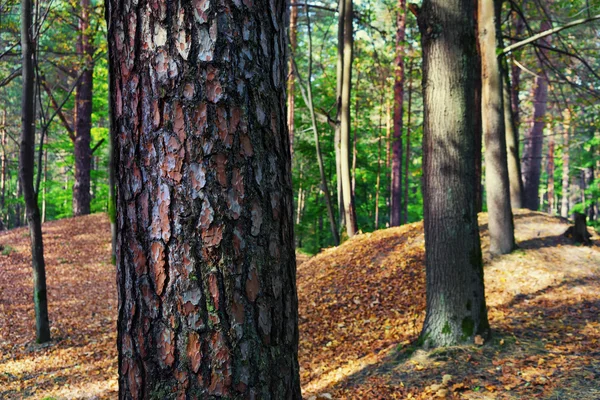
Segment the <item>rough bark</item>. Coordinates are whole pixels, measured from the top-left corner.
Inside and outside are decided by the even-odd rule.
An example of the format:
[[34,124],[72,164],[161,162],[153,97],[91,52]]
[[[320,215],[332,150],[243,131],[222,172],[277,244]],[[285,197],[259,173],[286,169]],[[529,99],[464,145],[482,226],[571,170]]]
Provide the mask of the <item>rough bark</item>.
[[117,245],[119,392],[120,399],[220,398],[301,399],[297,353],[298,340],[296,278],[293,229],[291,168],[286,115],[286,1],[236,2],[223,6],[200,0],[179,3],[162,0],[134,3],[109,0],[107,15],[109,47],[111,55],[117,191],[116,203],[118,236]]
[[7,166],[7,161],[6,152],[7,142],[5,126],[6,126],[6,110],[3,110],[3,115],[1,124],[0,129],[0,173],[0,209],[3,215],[0,219],[0,223],[4,223],[4,216],[6,213],[4,209],[5,205],[6,180]]
[[587,218],[586,214],[576,212],[574,215],[574,225],[568,228],[563,234],[565,237],[572,238],[576,242],[588,245],[592,245],[591,238],[591,234],[588,232],[587,227],[586,218]]
[[338,214],[340,231],[344,229],[346,223],[345,218],[341,165],[342,161],[341,156],[341,126],[339,122],[341,117],[341,103],[343,82],[344,62],[344,30],[345,10],[346,0],[338,0],[338,18],[337,41],[336,81],[336,103],[337,107],[336,120],[336,124],[334,136],[334,141],[336,164],[336,184],[337,194]]
[[394,129],[392,150],[393,154],[392,156],[391,203],[391,217],[390,226],[401,226],[403,209],[402,200],[402,171],[403,147],[402,143],[403,119],[404,79],[404,64],[405,46],[404,46],[406,22],[406,0],[398,0],[398,10],[396,22],[396,56],[394,64],[395,68],[394,95],[394,108],[393,123]]
[[47,294],[40,211],[38,204],[38,196],[34,189],[35,137],[34,90],[34,44],[32,38],[33,31],[32,26],[32,0],[21,0],[21,38],[22,60],[22,82],[21,119],[22,127],[20,141],[19,177],[25,201],[26,215],[30,233],[33,273],[33,291],[36,325],[36,337],[39,344],[50,340],[50,332],[47,302]]
[[90,193],[91,171],[91,151],[90,147],[91,139],[92,109],[93,71],[93,49],[90,34],[90,13],[91,7],[90,0],[80,0],[79,35],[77,46],[77,53],[84,63],[82,74],[76,89],[76,110],[74,150],[75,162],[75,179],[73,187],[73,216],[89,215],[91,199]]
[[[473,119],[475,134],[475,161],[474,165],[476,185],[474,198],[475,206],[476,213],[482,212],[483,208],[483,194],[484,188],[482,180],[483,172],[483,153],[482,155],[483,139],[482,110],[481,111],[482,101],[481,62],[481,51],[479,41],[476,40],[477,53],[473,65],[475,75],[474,94],[474,98],[475,102],[473,112]],[[478,20],[478,0],[474,0],[474,22],[477,32]]]
[[289,56],[288,63],[287,97],[287,123],[289,135],[291,157],[293,161],[294,147],[294,137],[295,133],[294,128],[295,106],[295,77],[293,73],[293,58],[296,52],[297,44],[297,28],[298,6],[290,6],[290,15],[289,30],[288,34],[289,38],[289,43],[291,52]]
[[354,236],[357,231],[356,214],[354,204],[354,199],[351,186],[351,171],[349,157],[350,147],[351,115],[350,111],[351,103],[351,97],[353,49],[353,0],[344,0],[344,12],[343,59],[340,116],[340,167],[342,186],[342,192],[344,211],[345,226],[348,237]]
[[422,38],[423,60],[424,114],[424,137],[423,141],[424,167],[424,220],[426,255],[426,280],[427,294],[426,317],[421,335],[421,339],[426,347],[445,346],[474,341],[477,335],[487,338],[489,331],[484,291],[483,270],[477,216],[473,199],[475,192],[475,174],[473,168],[475,160],[475,136],[472,112],[475,106],[474,97],[475,74],[472,66],[477,58],[474,19],[474,2],[470,0],[425,0],[419,14],[418,22]]
[[501,47],[502,41],[499,30],[500,24],[501,0],[478,0],[478,35],[481,60],[481,79],[482,87],[481,94],[482,132],[485,143],[486,195],[488,214],[488,227],[490,238],[490,254],[506,254],[511,252],[515,246],[513,218],[510,200],[510,190],[507,161],[502,81],[499,58],[496,54],[496,49]]
[[[584,193],[584,199],[585,209],[587,217],[590,221],[594,221],[596,219],[596,215],[595,211],[596,201],[592,194],[588,202],[588,196]],[[593,164],[584,168],[583,174],[585,181],[585,191],[593,185],[594,177],[594,166]],[[594,154],[594,150],[592,146],[591,153]]]
[[[543,142],[543,131],[545,124],[544,120],[547,106],[548,86],[548,81],[543,75],[539,75],[535,81],[534,101],[533,124],[525,139],[523,159],[522,159],[523,195],[523,206],[531,210],[538,210],[540,205],[539,190]],[[542,23],[542,30],[549,29],[551,25],[547,20]],[[543,41],[546,46],[550,45],[546,37]],[[541,64],[539,68],[544,68]]]
[[561,191],[562,189],[561,202],[561,217],[567,218],[569,214],[570,170],[569,143],[571,116],[570,109],[566,108],[563,113],[563,133],[562,156],[562,184]]

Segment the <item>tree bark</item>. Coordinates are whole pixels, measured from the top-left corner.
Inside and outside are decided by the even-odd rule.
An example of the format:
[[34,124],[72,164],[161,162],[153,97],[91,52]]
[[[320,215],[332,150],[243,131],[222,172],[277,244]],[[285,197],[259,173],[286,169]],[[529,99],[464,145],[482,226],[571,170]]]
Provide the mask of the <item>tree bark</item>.
[[75,181],[73,187],[73,216],[86,215],[90,213],[91,152],[90,147],[91,140],[92,106],[93,74],[93,50],[90,35],[90,0],[80,0],[79,36],[77,46],[77,53],[84,61],[84,70],[77,86],[75,99],[76,109],[74,152],[75,158]]
[[504,121],[506,135],[507,161],[510,190],[510,200],[512,209],[518,209],[523,207],[522,202],[523,184],[521,176],[521,168],[519,150],[519,140],[518,129],[514,113],[513,113],[511,93],[512,93],[511,83],[509,79],[508,68],[505,56],[503,57],[502,70],[503,75]]
[[290,6],[289,39],[289,43],[291,52],[289,56],[288,67],[287,94],[287,123],[290,140],[290,148],[291,158],[293,161],[294,147],[294,140],[295,132],[294,128],[295,106],[295,77],[293,73],[293,57],[295,56],[297,47],[297,27],[298,7],[294,6]]
[[157,0],[153,5],[109,0],[107,17],[114,101],[118,239],[117,243],[119,399],[222,398],[301,399],[298,358],[298,325],[291,169],[286,113],[286,1],[232,3],[226,8],[210,8],[208,2],[193,1],[189,8],[167,0]]
[[402,159],[403,147],[402,143],[403,117],[404,81],[404,61],[405,49],[404,42],[405,38],[406,16],[406,0],[398,0],[398,12],[396,22],[396,53],[395,64],[394,99],[394,113],[393,120],[394,130],[392,150],[393,152],[392,160],[391,201],[391,226],[399,226],[402,222],[402,213],[403,209],[402,200]]
[[[533,124],[525,140],[522,164],[523,184],[524,188],[523,195],[523,206],[531,210],[538,210],[540,205],[539,190],[543,141],[543,131],[545,124],[544,118],[546,113],[548,90],[548,84],[547,79],[541,75],[536,78],[535,82]],[[551,26],[547,20],[542,23],[542,31],[547,29]],[[547,39],[543,39],[545,45],[549,45]],[[539,69],[543,69],[542,64]]]
[[554,155],[555,144],[554,137],[551,133],[548,139],[548,150],[547,175],[547,195],[548,207],[547,212],[550,214],[554,214],[555,210],[554,195],[555,197],[555,187],[554,172],[555,168]]
[[408,97],[407,112],[406,135],[405,167],[404,174],[404,215],[403,222],[408,224],[409,220],[408,214],[409,192],[409,168],[410,162],[411,144],[410,140],[411,126],[412,100],[412,75],[413,63],[411,60],[409,63],[408,80],[409,78]]
[[489,329],[484,291],[483,270],[477,216],[473,199],[475,194],[475,135],[472,113],[475,108],[474,96],[476,75],[472,66],[477,58],[474,20],[475,10],[473,0],[425,0],[418,17],[423,49],[424,125],[423,153],[424,157],[424,221],[426,256],[426,277],[427,296],[426,317],[420,338],[426,347],[446,346],[462,343],[472,343],[477,335],[488,337]]
[[336,124],[334,136],[334,142],[336,162],[336,181],[338,213],[340,232],[344,230],[346,224],[345,217],[341,163],[342,165],[341,150],[341,126],[340,122],[341,116],[342,92],[344,68],[344,32],[345,10],[346,0],[338,0],[338,19],[337,42],[336,82],[336,103],[337,107],[336,120]]
[[351,171],[349,157],[350,145],[351,117],[350,113],[351,101],[351,82],[353,51],[353,0],[342,0],[345,2],[344,9],[343,62],[340,116],[340,166],[345,222],[346,232],[349,238],[354,236],[357,231],[356,214],[354,204],[354,199],[351,186]]
[[562,191],[561,200],[561,217],[567,218],[569,214],[570,171],[569,142],[571,115],[570,109],[566,108],[563,113],[563,135],[562,158],[562,182],[561,193]]
[[34,189],[35,128],[34,95],[34,44],[32,38],[33,33],[32,20],[32,5],[31,0],[21,0],[21,38],[22,60],[22,82],[21,115],[22,127],[20,141],[19,177],[24,197],[31,242],[33,274],[34,303],[36,323],[36,336],[38,344],[50,341],[50,333],[47,302],[47,293],[40,212],[38,204],[38,196]]
[[6,150],[7,145],[6,132],[6,110],[2,110],[2,120],[0,130],[0,145],[1,149],[0,158],[0,209],[2,212],[2,217],[0,217],[0,222],[4,225],[4,216],[7,215],[6,211],[4,210],[5,204],[6,182],[7,163]]
[[[473,119],[475,134],[475,162],[474,166],[476,183],[474,199],[476,212],[479,213],[483,211],[483,195],[484,187],[482,182],[483,172],[483,157],[482,150],[483,144],[482,105],[481,61],[481,51],[479,41],[476,39],[476,49],[477,47],[476,58],[473,64],[473,68],[475,73],[474,96],[475,103],[473,111]],[[478,21],[478,0],[473,0],[475,5],[474,23],[477,31]]]
[[513,218],[510,200],[510,190],[507,161],[502,81],[499,58],[496,53],[497,48],[502,48],[501,32],[499,32],[500,24],[501,0],[478,0],[478,30],[479,46],[481,57],[481,81],[482,85],[481,96],[482,131],[485,144],[485,162],[486,172],[485,177],[486,185],[488,217],[488,226],[490,238],[490,254],[506,254],[511,252],[515,247]]

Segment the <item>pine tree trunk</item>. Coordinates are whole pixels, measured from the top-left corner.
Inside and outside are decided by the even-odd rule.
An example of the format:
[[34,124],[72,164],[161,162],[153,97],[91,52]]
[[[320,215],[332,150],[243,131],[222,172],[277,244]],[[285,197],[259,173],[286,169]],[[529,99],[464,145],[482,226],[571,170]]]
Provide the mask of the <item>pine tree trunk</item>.
[[297,29],[298,5],[290,5],[290,12],[289,35],[289,41],[291,52],[288,63],[287,98],[287,123],[290,140],[290,148],[291,158],[293,161],[294,147],[294,140],[295,132],[294,128],[295,106],[295,77],[293,73],[293,57],[295,56],[297,47]]
[[[483,170],[482,154],[483,140],[482,103],[481,60],[481,51],[479,41],[476,39],[476,46],[477,50],[475,59],[473,65],[475,75],[474,94],[474,100],[473,119],[475,134],[475,161],[474,165],[476,185],[474,199],[476,213],[482,212],[483,208],[483,195],[484,187],[482,182]],[[474,22],[477,32],[478,20],[478,7],[477,9],[478,0],[474,0],[475,6]]]
[[163,0],[150,7],[145,3],[127,3],[111,0],[107,12],[114,102],[118,240],[117,245],[119,388],[119,399],[220,398],[301,399],[298,360],[298,325],[290,152],[286,118],[286,1],[231,3],[229,8],[209,8],[209,3],[198,0],[186,7]]
[[7,163],[6,150],[7,145],[6,132],[6,110],[3,110],[1,125],[0,130],[0,145],[1,149],[0,158],[0,210],[2,213],[2,217],[0,217],[0,222],[4,223],[4,217],[8,213],[4,210],[5,204],[6,182]]
[[391,226],[399,226],[402,222],[402,213],[403,209],[402,200],[402,174],[403,148],[402,141],[403,119],[404,79],[404,60],[405,50],[404,45],[406,21],[406,0],[398,0],[398,5],[396,25],[396,47],[394,93],[394,132],[392,149],[393,151],[392,161],[391,200]]
[[475,194],[475,133],[472,118],[475,106],[474,97],[476,76],[472,66],[477,59],[474,19],[474,2],[470,0],[425,0],[419,14],[418,22],[422,37],[423,58],[424,124],[423,154],[424,158],[424,223],[426,252],[427,310],[421,338],[426,347],[446,346],[462,343],[472,343],[477,335],[487,338],[489,331],[484,291],[483,270],[477,216],[473,199]]
[[89,215],[91,199],[90,193],[91,167],[91,153],[90,144],[91,140],[93,73],[93,50],[90,35],[90,0],[80,0],[81,15],[79,19],[79,35],[77,47],[78,55],[85,61],[84,70],[76,89],[76,112],[74,149],[75,161],[75,181],[73,187],[73,216]]
[[338,0],[338,19],[337,42],[336,80],[336,103],[337,107],[336,120],[336,124],[334,136],[334,141],[336,164],[336,182],[339,226],[340,232],[344,230],[346,224],[345,217],[342,176],[341,140],[341,126],[340,122],[341,116],[343,79],[344,67],[344,30],[345,10],[346,0]]
[[567,218],[569,214],[570,204],[569,200],[570,196],[570,183],[569,146],[569,142],[571,115],[570,109],[567,108],[563,113],[563,137],[562,160],[562,185],[561,189],[562,193],[561,198],[561,217]]
[[482,101],[481,105],[483,138],[485,142],[486,194],[488,213],[488,226],[490,238],[490,254],[506,254],[511,252],[515,246],[513,218],[510,200],[510,189],[508,173],[503,101],[502,78],[499,59],[496,53],[496,49],[501,46],[500,20],[501,2],[497,0],[478,0],[478,33],[481,62]]
[[555,210],[554,200],[555,192],[555,186],[554,173],[555,167],[554,156],[554,152],[555,144],[554,137],[550,134],[548,141],[548,151],[547,176],[548,177],[547,184],[547,193],[548,205],[547,212],[550,214],[554,214]]
[[502,74],[503,72],[504,121],[506,135],[507,157],[507,161],[510,190],[510,200],[512,209],[518,209],[523,207],[522,202],[523,184],[521,176],[521,168],[519,150],[519,138],[516,120],[513,112],[511,94],[512,90],[508,72],[508,66],[505,58],[503,59]]
[[[523,197],[523,207],[533,210],[538,210],[540,204],[539,191],[543,142],[543,131],[545,124],[544,120],[547,106],[548,84],[546,77],[540,75],[536,78],[535,82],[533,124],[525,139],[524,152],[522,163],[523,184],[524,188]],[[544,21],[541,26],[542,31],[550,29],[551,25],[548,21]],[[547,47],[549,44],[547,38],[541,40]],[[544,65],[540,65],[541,70]]]
[[411,126],[412,100],[412,74],[413,64],[412,60],[409,64],[408,79],[409,79],[408,96],[407,112],[406,135],[405,167],[404,174],[404,216],[403,220],[405,224],[409,222],[408,212],[409,194],[409,174],[410,156],[411,144],[410,140]]
[[22,61],[22,96],[21,100],[22,126],[20,141],[19,178],[23,192],[25,203],[27,220],[30,232],[33,274],[33,291],[36,325],[36,336],[38,344],[50,341],[50,333],[48,313],[45,268],[40,214],[37,194],[34,190],[35,134],[34,66],[33,62],[35,49],[32,37],[33,32],[32,23],[32,5],[31,0],[21,0],[21,39]]
[[342,189],[346,232],[349,238],[354,236],[357,231],[356,214],[354,204],[354,199],[351,186],[351,171],[349,157],[350,146],[351,116],[350,112],[351,102],[351,81],[353,52],[353,0],[344,0],[345,3],[344,8],[343,63],[341,97],[340,118],[340,170],[342,177]]

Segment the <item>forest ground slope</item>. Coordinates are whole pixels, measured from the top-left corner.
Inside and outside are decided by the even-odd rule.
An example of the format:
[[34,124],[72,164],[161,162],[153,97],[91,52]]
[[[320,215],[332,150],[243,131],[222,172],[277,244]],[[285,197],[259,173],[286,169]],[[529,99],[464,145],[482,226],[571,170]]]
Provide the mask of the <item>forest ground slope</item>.
[[[600,245],[596,236],[593,247],[580,246],[561,236],[568,226],[563,219],[524,210],[515,213],[516,236],[520,249],[509,255],[491,259],[487,254],[486,215],[480,215],[485,263],[485,279],[490,321],[494,330],[494,337],[483,346],[466,346],[427,352],[413,348],[423,320],[425,303],[424,242],[421,223],[359,235],[336,248],[328,249],[297,267],[300,316],[300,361],[304,397],[363,399],[421,398],[516,399],[530,398],[561,399],[599,399],[600,395]],[[19,229],[0,234],[0,332],[0,398],[116,398],[116,298],[114,266],[110,264],[109,224],[104,214],[88,216],[44,224],[50,316],[54,340],[48,345],[35,345],[31,279],[27,230]]]

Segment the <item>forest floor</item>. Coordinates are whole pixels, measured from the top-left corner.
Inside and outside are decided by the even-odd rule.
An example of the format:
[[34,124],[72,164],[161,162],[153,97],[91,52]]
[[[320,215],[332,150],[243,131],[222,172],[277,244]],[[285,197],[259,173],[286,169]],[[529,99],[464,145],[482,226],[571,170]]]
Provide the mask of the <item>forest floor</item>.
[[[489,318],[493,329],[493,338],[485,344],[442,349],[426,352],[413,346],[424,318],[425,298],[424,241],[421,223],[359,235],[339,247],[326,250],[298,266],[298,285],[300,314],[300,340],[299,355],[304,395],[306,399],[422,399],[445,398],[484,399],[563,399],[600,400],[600,243],[596,235],[593,247],[580,246],[561,236],[568,226],[566,220],[524,210],[515,212],[516,238],[520,248],[512,254],[491,259],[486,252],[488,244],[485,213],[480,216],[485,263],[485,279]],[[81,218],[51,222],[44,225],[50,315],[54,340],[48,345],[35,345],[31,278],[27,230],[18,229],[0,235],[0,351],[0,399],[42,398],[116,398],[117,382],[115,271],[110,262],[109,225],[105,215],[98,214]]]

